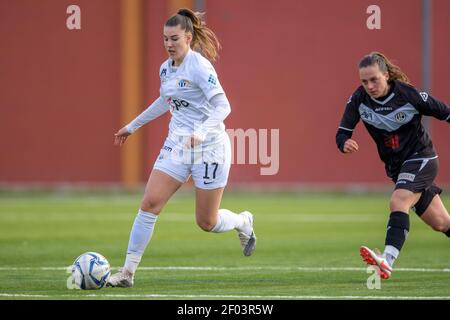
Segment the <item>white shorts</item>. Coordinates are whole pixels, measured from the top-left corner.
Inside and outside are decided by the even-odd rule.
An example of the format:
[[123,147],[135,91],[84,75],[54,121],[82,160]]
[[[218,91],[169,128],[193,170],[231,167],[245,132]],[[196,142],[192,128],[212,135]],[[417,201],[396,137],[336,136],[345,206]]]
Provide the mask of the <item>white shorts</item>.
[[183,183],[187,181],[192,174],[195,187],[202,189],[213,189],[225,187],[227,184],[231,163],[231,144],[228,137],[221,143],[206,147],[200,146],[193,149],[185,147],[181,144],[176,144],[169,139],[166,140],[155,163],[153,168],[162,171],[177,180]]

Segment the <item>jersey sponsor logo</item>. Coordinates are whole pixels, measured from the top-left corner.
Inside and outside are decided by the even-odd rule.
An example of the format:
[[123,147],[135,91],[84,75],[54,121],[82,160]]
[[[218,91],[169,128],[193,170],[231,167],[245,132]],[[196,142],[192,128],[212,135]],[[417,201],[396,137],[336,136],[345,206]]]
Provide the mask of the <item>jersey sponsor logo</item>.
[[398,177],[398,180],[404,180],[413,182],[415,179],[415,177],[416,175],[408,173],[400,173]]
[[181,88],[184,88],[191,87],[191,82],[187,80],[183,79],[180,79],[178,82],[177,86]]
[[164,145],[158,157],[158,160],[161,160],[168,159],[173,149],[171,147]]
[[217,85],[217,81],[216,77],[212,74],[210,74],[208,80],[208,82],[212,84],[213,85]]
[[401,112],[396,113],[395,116],[395,120],[398,122],[404,122],[406,118],[406,114],[405,113],[400,111]]
[[391,107],[377,107],[375,110],[375,112],[386,111],[391,111],[394,109]]
[[190,105],[187,101],[180,99],[172,99],[170,96],[167,100],[167,102],[170,106],[171,110],[171,112],[174,112],[175,110],[179,111],[181,107],[187,107]]
[[427,102],[428,96],[429,96],[428,93],[424,92],[420,92],[420,95],[424,102]]

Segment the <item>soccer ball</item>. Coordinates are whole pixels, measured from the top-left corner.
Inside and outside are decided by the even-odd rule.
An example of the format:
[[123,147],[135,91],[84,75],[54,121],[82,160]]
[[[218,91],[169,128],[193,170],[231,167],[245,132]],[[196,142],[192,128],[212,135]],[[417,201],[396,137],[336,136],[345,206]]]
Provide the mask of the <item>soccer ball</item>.
[[79,256],[74,262],[72,266],[72,275],[74,284],[79,288],[85,290],[99,289],[105,286],[110,276],[110,265],[106,258],[100,254],[95,252],[86,252]]

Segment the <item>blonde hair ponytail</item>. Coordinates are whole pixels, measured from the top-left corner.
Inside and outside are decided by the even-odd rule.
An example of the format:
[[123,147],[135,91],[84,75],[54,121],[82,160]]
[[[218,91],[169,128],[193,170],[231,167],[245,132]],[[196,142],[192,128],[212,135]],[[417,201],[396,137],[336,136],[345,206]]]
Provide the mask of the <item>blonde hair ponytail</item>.
[[183,30],[192,33],[193,37],[191,44],[192,49],[201,53],[210,61],[215,61],[218,56],[218,52],[221,47],[217,37],[212,30],[207,27],[204,21],[204,13],[196,12],[186,8],[178,10],[177,14],[168,19],[165,26],[175,26],[180,25]]

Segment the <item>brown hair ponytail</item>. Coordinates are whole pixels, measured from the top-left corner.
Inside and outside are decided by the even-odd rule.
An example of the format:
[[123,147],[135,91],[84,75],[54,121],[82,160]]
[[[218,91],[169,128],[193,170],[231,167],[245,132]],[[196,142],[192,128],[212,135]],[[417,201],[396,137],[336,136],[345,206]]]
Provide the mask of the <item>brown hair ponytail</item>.
[[368,55],[364,56],[361,60],[358,65],[360,69],[365,67],[370,66],[377,64],[382,72],[388,72],[389,76],[389,79],[396,80],[409,84],[411,83],[408,78],[404,72],[397,66],[392,63],[385,55],[379,52],[373,52]]
[[204,17],[204,13],[196,12],[186,8],[178,10],[177,14],[168,19],[165,26],[175,26],[180,25],[182,29],[187,32],[191,32],[193,36],[193,39],[191,43],[191,48],[196,51],[201,52],[208,60],[212,61],[216,60],[219,50],[221,46],[216,36],[212,30],[207,27],[203,19]]

